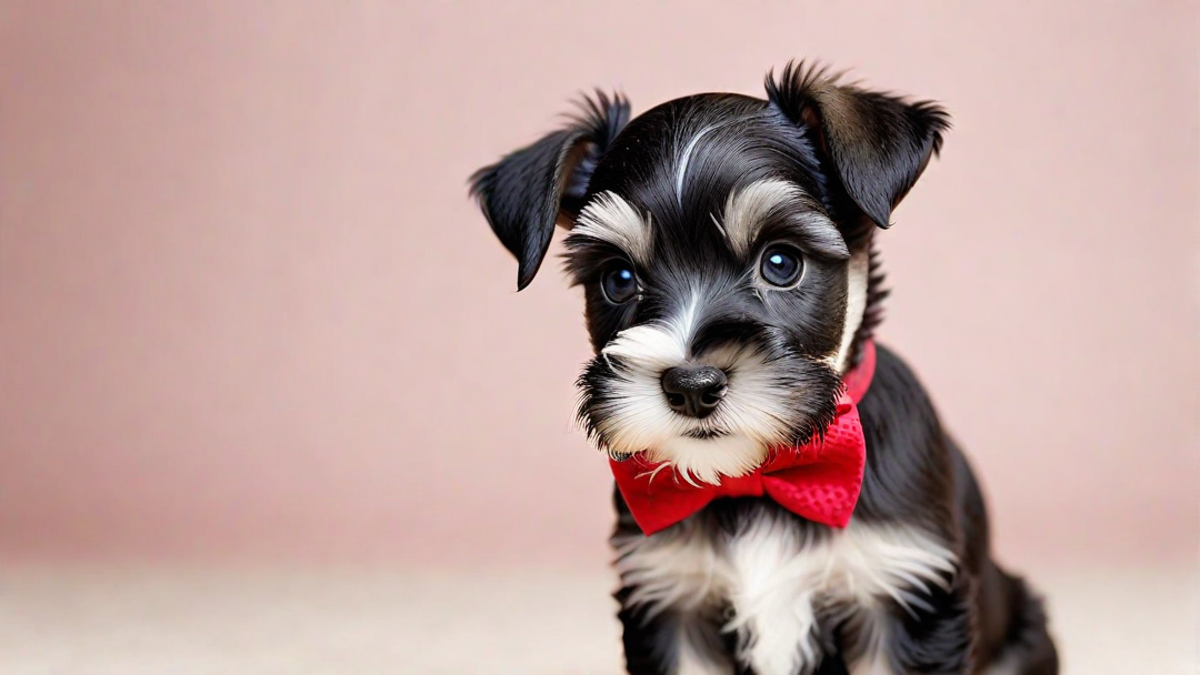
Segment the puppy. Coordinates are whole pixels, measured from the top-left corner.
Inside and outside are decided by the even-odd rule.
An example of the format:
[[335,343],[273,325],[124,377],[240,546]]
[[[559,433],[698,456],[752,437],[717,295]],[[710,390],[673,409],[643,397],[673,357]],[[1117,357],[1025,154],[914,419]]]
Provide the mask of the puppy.
[[944,429],[919,381],[897,355],[872,340],[886,292],[872,240],[940,147],[949,119],[942,107],[848,85],[822,68],[793,64],[766,79],[766,100],[733,94],[703,94],[667,102],[631,120],[627,100],[597,93],[565,127],[475,173],[471,188],[496,236],[518,260],[518,289],[528,286],[544,260],[556,223],[567,229],[565,268],[586,296],[586,321],[595,354],[580,378],[580,418],[594,441],[609,457],[617,485],[615,547],[627,669],[634,674],[752,673],[760,675],[946,673],[1053,675],[1059,668],[1040,602],[1022,580],[1003,571],[991,558],[985,505],[966,459]]

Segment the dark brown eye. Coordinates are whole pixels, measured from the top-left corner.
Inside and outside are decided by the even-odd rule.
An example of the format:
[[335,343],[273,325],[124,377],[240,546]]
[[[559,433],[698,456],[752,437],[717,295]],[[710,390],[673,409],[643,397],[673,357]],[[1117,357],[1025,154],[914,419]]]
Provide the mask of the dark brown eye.
[[772,245],[765,250],[762,256],[760,264],[760,274],[767,283],[779,287],[791,287],[797,283],[803,273],[803,261],[800,253],[790,246],[784,245]]
[[616,263],[607,269],[604,273],[601,280],[601,289],[607,300],[614,304],[623,304],[631,300],[636,296],[638,288],[636,275],[627,263]]

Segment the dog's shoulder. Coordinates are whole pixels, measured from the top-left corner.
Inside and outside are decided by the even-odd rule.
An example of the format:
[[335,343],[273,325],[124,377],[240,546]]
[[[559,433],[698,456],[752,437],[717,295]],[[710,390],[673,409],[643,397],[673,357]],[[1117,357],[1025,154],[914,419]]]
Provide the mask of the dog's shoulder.
[[929,394],[911,367],[891,349],[877,344],[876,368],[872,384],[859,406],[867,449],[867,462],[862,492],[855,516],[873,520],[896,520],[920,523],[935,534],[950,536],[948,524],[954,522],[956,470],[956,448],[946,433]]

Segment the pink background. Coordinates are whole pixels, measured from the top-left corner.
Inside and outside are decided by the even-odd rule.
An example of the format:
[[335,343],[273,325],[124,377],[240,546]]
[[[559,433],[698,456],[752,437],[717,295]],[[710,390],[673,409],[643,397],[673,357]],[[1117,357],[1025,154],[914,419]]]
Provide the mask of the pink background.
[[672,97],[716,89],[760,95],[762,75],[793,57],[818,56],[876,85],[939,99],[953,112],[956,129],[881,241],[893,293],[883,334],[916,367],[985,480],[1002,558],[1143,562],[1195,555],[1200,504],[1197,270],[1200,100],[1196,3],[632,3],[386,3],[7,2],[0,5],[0,553],[18,556],[490,563],[600,564],[610,520],[607,468],[572,425],[573,377],[588,354],[579,299],[552,263],[524,293],[514,294],[516,269],[464,192],[469,172],[553,128],[575,92],[596,85],[626,90],[638,112]]

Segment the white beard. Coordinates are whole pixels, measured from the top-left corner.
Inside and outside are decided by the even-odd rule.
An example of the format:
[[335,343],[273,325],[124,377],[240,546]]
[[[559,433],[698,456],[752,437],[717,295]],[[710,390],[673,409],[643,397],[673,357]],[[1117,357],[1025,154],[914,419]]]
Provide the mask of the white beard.
[[779,380],[756,346],[721,346],[704,355],[703,362],[727,372],[727,392],[717,409],[707,417],[699,419],[676,414],[667,404],[660,385],[663,371],[689,362],[688,344],[694,328],[698,294],[694,294],[688,306],[665,322],[637,326],[621,332],[601,353],[616,374],[607,385],[608,395],[597,411],[597,428],[605,450],[614,455],[627,455],[645,451],[648,460],[665,463],[687,482],[719,483],[721,477],[745,475],[761,465],[771,447],[788,441],[790,432],[787,385]]

